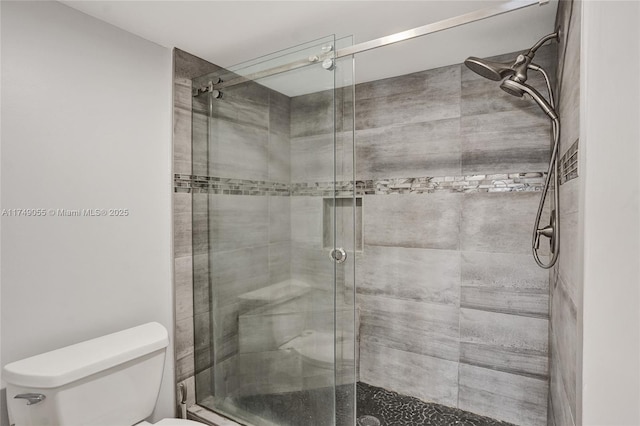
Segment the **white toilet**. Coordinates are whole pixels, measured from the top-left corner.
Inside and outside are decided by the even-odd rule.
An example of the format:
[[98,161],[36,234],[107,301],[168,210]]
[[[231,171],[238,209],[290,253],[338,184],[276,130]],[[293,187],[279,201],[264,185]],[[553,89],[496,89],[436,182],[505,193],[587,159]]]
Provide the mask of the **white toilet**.
[[[3,378],[7,385],[7,399],[10,424],[17,426],[114,426],[151,425],[143,420],[150,416],[158,398],[168,340],[167,330],[159,323],[149,323],[143,325],[25,359],[6,365],[3,369]],[[164,419],[154,424],[158,426],[202,426],[201,422],[179,419]]]

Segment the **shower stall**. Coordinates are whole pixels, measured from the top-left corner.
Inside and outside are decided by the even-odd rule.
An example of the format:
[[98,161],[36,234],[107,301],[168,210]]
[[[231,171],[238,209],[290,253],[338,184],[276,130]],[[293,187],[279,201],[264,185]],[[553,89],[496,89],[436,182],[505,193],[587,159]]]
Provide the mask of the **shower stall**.
[[193,215],[207,221],[207,232],[194,237],[194,244],[207,244],[209,257],[194,268],[194,280],[209,281],[208,294],[196,295],[210,316],[195,328],[195,340],[204,344],[195,359],[195,370],[209,372],[195,377],[199,404],[236,420],[256,425],[313,424],[354,425],[355,371],[355,311],[354,270],[356,250],[362,250],[362,235],[355,233],[361,199],[357,198],[354,183],[353,58],[328,59],[314,67],[303,67],[260,78],[263,71],[303,61],[313,62],[327,53],[349,45],[351,40],[329,37],[196,78],[191,85],[195,88],[192,104],[193,174],[200,176],[202,193],[194,195]]
[[[354,54],[477,21],[538,3],[514,1],[371,42],[354,45],[352,39],[330,36],[225,69],[214,66],[190,80],[191,175],[175,175],[181,190],[192,194],[193,351],[196,405],[240,424],[338,426],[488,424],[544,425],[549,411],[549,275],[540,265],[558,256],[558,239],[538,246],[532,259],[530,235],[533,223],[558,211],[558,169],[551,160],[559,157],[548,117],[535,102],[496,90],[500,84],[482,77],[491,65],[501,79],[513,75],[512,60],[529,47],[471,63],[470,69],[459,63],[355,85]],[[550,88],[556,86],[557,45],[538,45],[535,66],[548,71]],[[546,88],[545,74],[537,73],[513,84],[528,88]],[[553,235],[536,225],[534,237]],[[547,189],[551,192],[538,211],[538,203]]]

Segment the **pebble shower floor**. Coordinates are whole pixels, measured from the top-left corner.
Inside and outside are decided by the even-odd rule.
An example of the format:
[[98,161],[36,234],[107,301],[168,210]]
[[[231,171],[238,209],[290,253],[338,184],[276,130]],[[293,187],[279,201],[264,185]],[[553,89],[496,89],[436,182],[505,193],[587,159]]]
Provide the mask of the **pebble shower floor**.
[[359,382],[357,386],[357,426],[450,426],[454,425],[469,426],[515,426],[511,424],[457,409],[433,403],[427,403],[415,398],[407,396]]
[[[357,388],[356,426],[515,426],[515,425],[454,408],[432,403],[428,403],[415,398],[359,382]],[[332,388],[325,388],[278,394],[246,396],[235,401],[240,408],[254,412],[270,413],[270,419],[278,424],[290,426],[326,426],[323,414],[329,406],[333,405],[335,396],[344,401],[348,400],[350,391],[348,385],[335,389],[336,395]],[[336,424],[341,425],[347,424],[351,416],[349,406],[340,406],[336,413]]]

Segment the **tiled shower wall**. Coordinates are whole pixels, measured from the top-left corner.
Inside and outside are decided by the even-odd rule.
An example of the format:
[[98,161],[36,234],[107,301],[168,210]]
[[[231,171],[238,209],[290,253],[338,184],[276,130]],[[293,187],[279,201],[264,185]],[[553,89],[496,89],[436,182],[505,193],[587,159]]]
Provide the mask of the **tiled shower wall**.
[[562,128],[559,153],[567,169],[574,170],[569,173],[561,173],[562,181],[560,188],[560,256],[557,264],[550,272],[550,394],[549,425],[558,426],[573,426],[580,423],[579,414],[579,382],[581,351],[579,340],[579,313],[582,309],[582,277],[583,253],[579,224],[579,195],[583,177],[579,175],[578,166],[580,75],[581,1],[577,0],[559,1],[556,26],[561,28],[561,38],[558,48],[559,65],[557,74],[559,103],[559,112]]
[[[457,65],[360,85],[356,89],[356,171],[363,212],[364,247],[357,255],[357,297],[361,318],[360,341],[360,380],[411,395],[526,425],[546,422],[547,390],[548,283],[546,273],[534,264],[529,253],[530,233],[549,156],[549,122],[534,104],[504,94],[497,85]],[[248,209],[246,214],[259,221],[269,217],[268,210],[285,216],[291,223],[292,275],[325,282],[333,277],[317,275],[327,268],[314,260],[326,257],[308,247],[322,241],[322,193],[314,183],[332,181],[332,129],[324,128],[321,113],[332,110],[330,96],[319,93],[291,98],[290,150],[291,208]],[[208,235],[210,225],[205,217],[191,216],[192,194],[176,192],[174,202],[176,269],[176,352],[178,381],[188,384],[192,404],[194,375],[209,382],[210,371],[195,371],[195,356],[211,356],[210,343],[193,341],[193,322],[205,327],[209,317],[208,279],[201,282],[192,275],[207,277],[207,240],[191,242],[191,230],[197,228],[197,235]],[[176,74],[175,173],[190,175],[210,175],[207,164],[197,164],[207,153],[198,153],[190,164],[191,101],[190,78],[213,70],[217,67],[176,50],[176,61],[191,65],[198,72]],[[536,61],[554,74],[555,50],[546,46],[539,51]],[[338,135],[338,164],[349,176],[350,151],[341,147]],[[270,153],[269,143],[248,148]],[[533,75],[529,82],[538,88],[545,83]],[[206,194],[193,194],[194,201],[206,203]],[[236,204],[246,197],[233,194],[228,201]],[[194,287],[201,305],[192,303]],[[511,60],[512,53],[495,59]],[[266,245],[285,243],[268,239]]]
[[[547,170],[550,151],[550,122],[534,103],[513,97],[500,90],[498,83],[481,78],[460,64],[356,86],[356,179],[373,181],[373,189],[363,197],[364,248],[356,268],[357,303],[360,313],[360,380],[369,384],[522,425],[543,425],[547,422],[548,368],[548,273],[535,264],[530,253],[531,232],[541,191],[542,173]],[[539,50],[535,61],[555,75],[555,45]],[[420,191],[421,178],[435,176],[436,189]],[[533,73],[529,81],[535,87],[544,88],[544,81]],[[511,53],[493,59],[510,60],[517,54]]]

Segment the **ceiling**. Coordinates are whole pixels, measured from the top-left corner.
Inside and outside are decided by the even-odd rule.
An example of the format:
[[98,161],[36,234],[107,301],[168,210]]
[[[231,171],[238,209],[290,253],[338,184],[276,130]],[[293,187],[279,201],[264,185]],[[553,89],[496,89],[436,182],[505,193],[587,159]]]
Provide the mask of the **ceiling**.
[[[424,1],[139,1],[62,0],[64,4],[163,46],[179,48],[223,67],[227,67],[332,34],[339,38],[352,35],[354,44],[363,42],[498,4],[504,1],[488,0],[460,1],[456,0]],[[365,82],[458,63],[470,55],[482,57],[526,49],[544,35],[553,31],[558,0],[542,6],[536,5],[470,24],[356,55],[356,82]],[[327,78],[319,66],[312,71],[273,78],[260,82],[291,96],[322,90],[326,85]]]

